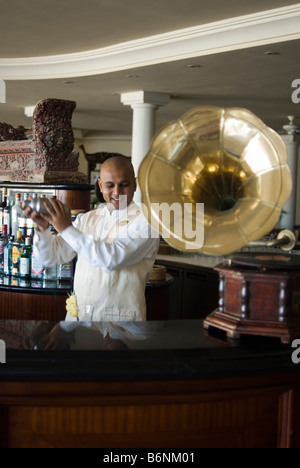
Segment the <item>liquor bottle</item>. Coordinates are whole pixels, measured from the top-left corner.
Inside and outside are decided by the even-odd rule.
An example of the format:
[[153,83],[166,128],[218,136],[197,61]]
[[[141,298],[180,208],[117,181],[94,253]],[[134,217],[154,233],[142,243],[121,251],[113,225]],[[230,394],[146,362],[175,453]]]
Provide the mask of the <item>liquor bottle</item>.
[[35,224],[31,218],[27,218],[26,221],[26,236],[29,237],[33,238],[34,232]]
[[2,190],[2,201],[0,206],[1,208],[5,208],[7,201],[7,188],[3,187]]
[[20,267],[19,271],[21,279],[22,278],[30,278],[31,276],[31,262],[32,252],[31,239],[30,237],[26,237],[25,242],[25,246],[24,244],[20,259]]
[[24,212],[22,216],[22,217],[19,218],[19,229],[22,233],[22,237],[25,242],[26,237],[28,237],[27,234],[27,217],[26,219]]
[[11,276],[12,272],[12,249],[14,237],[13,236],[9,236],[9,240],[7,244],[5,245],[4,250],[4,275],[9,276]]
[[23,249],[24,243],[22,237],[22,233],[19,229],[17,232],[17,237],[12,246],[12,276],[14,276],[18,277],[20,273],[20,259]]
[[3,274],[4,270],[4,249],[5,247],[8,243],[7,227],[8,226],[4,225],[2,227],[2,234],[0,238],[0,274]]
[[23,203],[26,204],[27,199],[28,201],[29,194],[28,193],[24,193],[23,196]]
[[21,197],[20,193],[16,193],[16,200],[14,205],[12,206],[11,211],[11,234],[15,237],[17,236],[17,232],[19,228],[19,221],[24,215],[20,205],[21,203]]
[[64,264],[60,264],[58,267],[57,274],[57,278],[59,283],[68,283],[72,282],[73,278],[73,261],[71,261],[69,262]]
[[3,224],[7,225],[7,229],[8,235],[11,235],[11,213],[12,203],[11,190],[7,190],[7,203],[4,209],[3,216]]
[[2,227],[4,223],[3,216],[4,218],[4,208],[6,207],[7,199],[7,190],[8,189],[4,188],[2,190],[2,200],[0,206],[0,230],[2,233]]
[[[20,214],[19,219],[19,224],[18,228],[20,229],[22,233],[22,237],[25,243],[25,240],[27,236],[27,223],[28,219],[25,214],[23,210],[22,209],[22,214]],[[23,198],[23,204],[25,205],[27,201],[28,197],[28,193],[24,193]]]

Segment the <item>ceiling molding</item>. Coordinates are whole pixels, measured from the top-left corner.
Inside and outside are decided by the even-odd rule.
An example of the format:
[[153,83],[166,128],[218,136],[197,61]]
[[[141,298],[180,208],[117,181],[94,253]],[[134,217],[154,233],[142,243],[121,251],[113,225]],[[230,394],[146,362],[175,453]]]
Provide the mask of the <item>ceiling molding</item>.
[[77,53],[50,56],[4,59],[0,59],[0,79],[8,80],[53,79],[96,75],[161,63],[201,56],[262,45],[300,39],[300,3],[293,5],[228,19],[194,27],[179,30],[126,42],[103,48]]

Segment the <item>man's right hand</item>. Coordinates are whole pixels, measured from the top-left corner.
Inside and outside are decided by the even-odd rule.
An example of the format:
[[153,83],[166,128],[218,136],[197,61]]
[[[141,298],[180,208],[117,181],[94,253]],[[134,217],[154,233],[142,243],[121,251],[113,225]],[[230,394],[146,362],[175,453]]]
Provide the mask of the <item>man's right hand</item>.
[[47,230],[49,227],[49,222],[41,217],[35,210],[32,210],[28,205],[24,210],[25,215],[33,220],[37,227],[39,231],[43,232]]

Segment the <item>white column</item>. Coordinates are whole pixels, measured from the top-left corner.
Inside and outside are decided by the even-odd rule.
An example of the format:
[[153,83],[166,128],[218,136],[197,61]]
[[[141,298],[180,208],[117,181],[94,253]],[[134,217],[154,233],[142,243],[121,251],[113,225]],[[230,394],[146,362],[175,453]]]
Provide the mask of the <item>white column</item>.
[[291,195],[285,206],[284,205],[282,216],[281,214],[280,227],[283,229],[288,229],[294,232],[295,228],[296,207],[297,189],[297,176],[298,154],[298,139],[297,135],[281,135],[284,142],[287,150],[288,162],[292,175],[293,187]]
[[[138,174],[139,166],[149,150],[150,144],[156,130],[156,112],[159,107],[168,104],[170,98],[169,95],[161,93],[152,93],[143,91],[134,92],[121,94],[121,102],[125,105],[130,105],[133,110],[132,137],[132,152],[131,156],[136,175]],[[141,197],[138,190],[135,196],[135,201],[141,201]]]

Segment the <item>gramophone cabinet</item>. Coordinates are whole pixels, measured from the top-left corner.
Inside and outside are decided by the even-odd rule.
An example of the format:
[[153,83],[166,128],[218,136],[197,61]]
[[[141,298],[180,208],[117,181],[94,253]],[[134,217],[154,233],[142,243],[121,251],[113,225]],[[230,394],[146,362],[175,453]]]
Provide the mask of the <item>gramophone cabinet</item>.
[[266,267],[261,268],[240,266],[223,263],[215,268],[219,274],[219,308],[204,320],[204,328],[214,327],[225,331],[228,338],[237,339],[244,334],[279,337],[282,343],[289,343],[295,338],[300,337],[300,269],[295,269],[288,264],[280,270],[273,270]]

